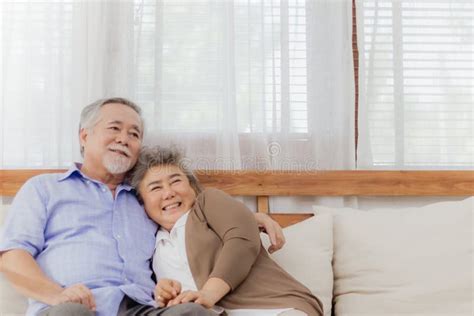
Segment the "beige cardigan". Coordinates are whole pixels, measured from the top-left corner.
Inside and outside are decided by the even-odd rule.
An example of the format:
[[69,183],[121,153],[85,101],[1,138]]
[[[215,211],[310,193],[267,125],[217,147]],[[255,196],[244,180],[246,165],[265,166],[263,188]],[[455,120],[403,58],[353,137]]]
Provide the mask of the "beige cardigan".
[[269,257],[266,251],[261,244],[258,227],[255,218],[245,205],[220,190],[214,189],[207,189],[197,197],[197,201],[190,212],[185,226],[186,232],[185,238],[187,254],[191,272],[198,289],[201,289],[210,276],[223,279],[231,287],[231,291],[221,300],[217,304],[229,309],[254,308],[266,309],[281,308],[295,308],[304,312],[311,316],[323,315],[321,302],[304,286],[297,281],[273,261]]

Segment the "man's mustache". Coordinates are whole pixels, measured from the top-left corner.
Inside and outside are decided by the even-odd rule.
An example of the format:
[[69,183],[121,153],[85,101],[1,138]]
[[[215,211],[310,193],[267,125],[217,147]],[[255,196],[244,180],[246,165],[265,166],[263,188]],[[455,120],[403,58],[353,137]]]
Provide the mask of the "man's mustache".
[[116,144],[117,145],[112,145],[108,147],[109,150],[122,152],[124,154],[128,157],[132,156],[131,155],[131,153],[129,149],[125,146],[120,145]]

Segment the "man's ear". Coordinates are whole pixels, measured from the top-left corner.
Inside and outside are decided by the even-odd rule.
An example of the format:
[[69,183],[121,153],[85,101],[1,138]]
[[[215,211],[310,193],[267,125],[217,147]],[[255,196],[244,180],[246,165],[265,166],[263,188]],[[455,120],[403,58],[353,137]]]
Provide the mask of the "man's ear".
[[84,147],[85,143],[86,143],[89,132],[89,130],[85,128],[81,128],[79,132],[79,136],[80,144],[81,147]]

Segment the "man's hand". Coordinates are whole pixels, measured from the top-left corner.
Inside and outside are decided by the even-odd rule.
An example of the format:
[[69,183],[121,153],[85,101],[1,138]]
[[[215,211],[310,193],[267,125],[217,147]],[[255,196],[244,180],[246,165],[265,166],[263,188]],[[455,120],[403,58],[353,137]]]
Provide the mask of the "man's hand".
[[180,282],[170,279],[160,279],[157,284],[154,291],[155,300],[158,304],[160,308],[168,305],[169,301],[176,298],[181,292],[181,286]]
[[82,304],[89,308],[90,310],[95,311],[96,309],[96,305],[94,297],[90,289],[85,286],[86,285],[81,284],[77,284],[66,288],[56,295],[51,299],[52,305],[57,305],[62,303],[71,302]]
[[263,213],[255,213],[255,217],[260,228],[268,234],[270,239],[271,245],[268,249],[269,253],[272,253],[282,248],[285,243],[285,238],[281,226],[269,216]]

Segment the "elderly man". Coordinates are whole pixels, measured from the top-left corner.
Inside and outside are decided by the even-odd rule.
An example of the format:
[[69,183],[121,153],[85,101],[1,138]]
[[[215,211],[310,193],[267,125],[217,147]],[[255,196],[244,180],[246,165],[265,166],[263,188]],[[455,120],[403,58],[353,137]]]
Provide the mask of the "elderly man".
[[[82,110],[79,134],[83,163],[74,165],[64,174],[47,174],[31,178],[19,191],[12,204],[5,224],[0,246],[2,271],[17,290],[31,299],[27,315],[96,315],[100,316],[121,315],[208,315],[209,311],[194,303],[184,304],[178,309],[157,308],[152,296],[154,285],[151,275],[150,262],[153,252],[157,226],[148,218],[130,186],[123,182],[125,175],[137,161],[143,137],[143,120],[138,106],[126,99],[114,98],[96,101]],[[283,240],[279,227],[268,217],[259,215],[256,220],[268,230],[275,248],[280,248]]]

